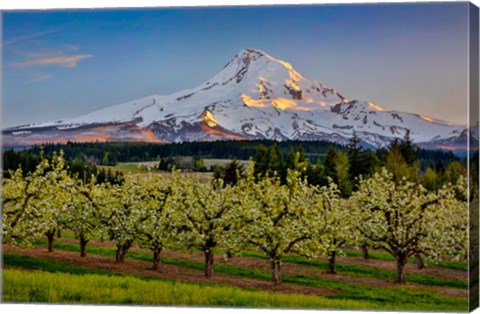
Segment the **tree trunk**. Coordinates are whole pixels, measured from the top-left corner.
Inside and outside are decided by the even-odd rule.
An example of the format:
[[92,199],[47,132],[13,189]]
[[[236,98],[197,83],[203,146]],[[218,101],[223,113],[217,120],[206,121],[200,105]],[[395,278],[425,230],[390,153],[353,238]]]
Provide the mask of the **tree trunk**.
[[57,238],[61,238],[62,236],[60,228],[57,232]]
[[122,245],[118,244],[117,243],[116,256],[116,260],[114,260],[118,263],[122,262],[121,257],[122,249]]
[[272,274],[273,280],[275,285],[279,285],[282,283],[281,272],[281,266],[279,261],[272,260],[271,265],[272,270]]
[[395,283],[400,284],[406,284],[406,278],[404,270],[406,263],[407,262],[406,257],[401,256],[396,258],[397,278],[395,282]]
[[90,240],[86,239],[82,236],[80,238],[80,255],[81,257],[85,257],[86,255],[86,248],[87,244],[89,241]]
[[154,270],[158,270],[159,269],[160,259],[162,249],[161,247],[159,248],[155,248],[153,251],[153,265],[152,269]]
[[369,259],[369,253],[367,245],[363,244],[365,245],[362,245],[361,250],[362,248],[362,254],[364,259]]
[[425,266],[422,256],[421,257],[420,253],[416,253],[415,256],[416,261],[417,269],[423,269]]
[[205,275],[207,278],[211,278],[213,275],[213,271],[214,257],[212,249],[206,249],[205,251],[204,249],[205,261]]
[[128,251],[132,244],[130,241],[126,243],[122,245],[118,244],[117,246],[116,255],[116,262],[118,263],[123,263],[128,253]]
[[47,231],[45,235],[47,236],[48,242],[48,252],[52,252],[53,250],[53,244],[55,235],[55,231]]
[[331,251],[328,253],[329,269],[327,272],[331,274],[336,274],[336,251]]

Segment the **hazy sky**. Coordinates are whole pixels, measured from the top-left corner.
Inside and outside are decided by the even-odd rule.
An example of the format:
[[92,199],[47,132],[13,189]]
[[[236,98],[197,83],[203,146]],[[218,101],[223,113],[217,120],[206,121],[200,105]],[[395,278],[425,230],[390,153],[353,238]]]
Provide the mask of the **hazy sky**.
[[229,7],[223,8],[56,11],[3,12],[3,127],[72,117],[105,107],[153,94],[166,94],[195,86],[207,80],[219,71],[237,52],[245,48],[258,48],[277,58],[288,62],[305,77],[318,80],[336,89],[349,99],[367,100],[388,109],[424,114],[458,123],[466,123],[467,107],[467,25],[468,3],[377,4],[325,5],[294,7]]

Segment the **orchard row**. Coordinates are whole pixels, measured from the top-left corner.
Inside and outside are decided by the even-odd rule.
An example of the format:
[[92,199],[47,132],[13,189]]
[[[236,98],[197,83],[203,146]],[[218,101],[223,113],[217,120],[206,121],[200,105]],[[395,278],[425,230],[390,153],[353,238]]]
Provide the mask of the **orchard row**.
[[274,176],[255,177],[253,167],[244,173],[235,184],[227,184],[216,178],[204,184],[192,174],[173,172],[171,176],[147,175],[128,178],[122,185],[106,183],[98,184],[93,180],[87,184],[68,173],[61,153],[50,160],[44,158],[33,173],[24,175],[20,169],[3,180],[3,241],[15,245],[28,245],[44,235],[48,238],[48,248],[52,250],[54,237],[59,230],[71,230],[80,243],[81,256],[85,256],[87,243],[94,237],[107,237],[116,244],[116,261],[122,263],[134,242],[153,252],[153,268],[158,269],[162,248],[200,249],[205,255],[205,276],[213,277],[214,251],[221,249],[236,255],[244,248],[254,247],[262,251],[270,261],[274,283],[280,285],[282,260],[289,252],[311,257],[326,253],[329,257],[331,273],[335,271],[335,254],[345,246],[362,246],[385,250],[395,258],[397,266],[397,283],[406,283],[404,267],[409,257],[415,255],[435,260],[443,257],[465,259],[467,254],[467,225],[466,180],[461,177],[455,185],[449,184],[435,192],[427,191],[422,185],[404,180],[397,182],[385,168],[367,178],[360,178],[357,190],[348,198],[342,198],[337,185],[331,181],[328,185],[321,187],[308,184],[298,170],[288,170],[286,185]]

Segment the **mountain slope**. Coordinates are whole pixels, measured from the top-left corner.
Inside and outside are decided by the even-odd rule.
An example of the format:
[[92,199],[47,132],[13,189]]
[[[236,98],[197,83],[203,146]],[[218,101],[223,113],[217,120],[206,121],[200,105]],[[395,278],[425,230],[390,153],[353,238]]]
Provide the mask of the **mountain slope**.
[[243,140],[252,139],[276,139],[327,140],[346,144],[354,129],[366,146],[383,147],[395,138],[402,138],[408,128],[411,132],[412,139],[417,143],[438,146],[465,146],[462,135],[466,126],[453,125],[447,122],[419,115],[386,110],[369,102],[350,101],[335,90],[327,87],[320,82],[307,79],[293,69],[289,63],[276,59],[260,50],[246,49],[234,56],[217,75],[197,87],[165,96],[155,95],[110,107],[71,119],[21,126],[4,130],[4,144],[15,143],[26,145],[44,142],[81,141],[139,141],[162,142],[199,141],[225,139]]

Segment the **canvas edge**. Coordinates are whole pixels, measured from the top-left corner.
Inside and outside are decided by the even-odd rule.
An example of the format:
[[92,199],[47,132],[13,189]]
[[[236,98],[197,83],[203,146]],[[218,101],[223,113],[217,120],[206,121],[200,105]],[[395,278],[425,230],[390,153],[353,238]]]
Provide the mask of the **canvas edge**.
[[[468,113],[469,135],[479,131],[479,8],[472,3],[469,3],[468,18],[468,86]],[[478,191],[472,191],[469,196],[469,287],[469,311],[475,310],[479,305],[479,206]],[[478,151],[478,147],[474,147],[474,143],[470,142],[471,136],[468,136],[468,151],[467,166],[469,181],[474,178],[478,181],[478,173],[479,169],[474,165],[475,152]]]
[[[469,135],[473,132],[479,132],[479,36],[479,7],[472,2],[468,2],[468,103],[468,121]],[[469,195],[469,262],[469,289],[468,310],[471,312],[479,307],[479,207],[478,190],[475,198]],[[58,9],[60,8],[37,9],[0,9],[0,42],[3,37],[3,15],[7,13],[27,11],[33,11],[48,10],[52,11],[85,10],[119,10],[152,9],[193,8],[224,7],[224,5],[213,6],[203,5],[194,7],[176,6],[130,7],[112,7],[72,8]],[[476,172],[477,179],[480,169],[476,168],[472,169],[471,165],[474,157],[474,153],[480,147],[471,145],[469,136],[468,139],[468,148],[467,168],[468,178],[472,177],[472,170]],[[1,129],[3,110],[3,76],[0,75],[0,129]],[[334,2],[323,2],[321,3],[304,3],[298,4],[304,6],[313,5],[328,5],[332,4],[341,5],[346,5],[357,4],[357,2],[338,3]],[[0,304],[3,303],[3,273],[0,271]],[[0,44],[0,74],[3,71],[3,45]],[[350,312],[368,313],[374,310],[347,310],[346,314]],[[0,270],[3,269],[3,259],[2,248],[0,245]],[[2,147],[0,146],[0,165],[3,165],[3,154],[1,153]],[[258,4],[255,6],[277,6],[277,4]],[[237,4],[229,6],[234,7],[250,6],[254,4],[243,5]],[[279,4],[279,6],[296,6],[297,4]],[[407,4],[418,3],[422,3],[422,0],[417,2],[403,2]],[[2,242],[2,230],[0,225],[0,242]],[[0,203],[0,219],[3,211]],[[314,309],[318,311],[328,311],[328,309]],[[0,144],[2,143],[2,136],[0,132]],[[400,3],[387,1],[382,3]],[[193,311],[196,307],[187,307]],[[378,4],[366,2],[364,4]],[[18,305],[27,305],[29,304],[16,304]],[[161,305],[159,309],[164,309]],[[439,1],[442,2],[451,2],[449,1]],[[278,308],[276,310],[282,310]]]

